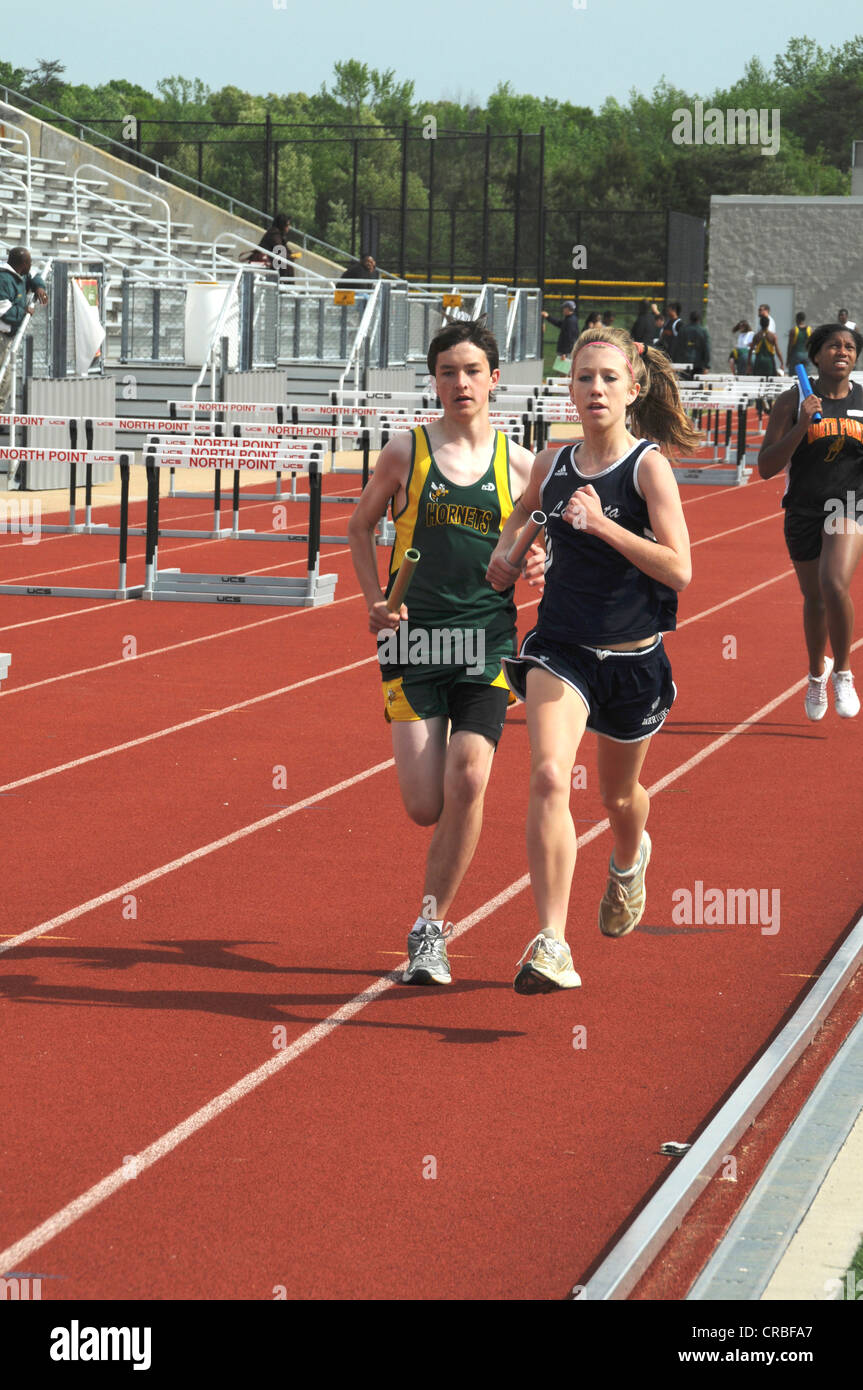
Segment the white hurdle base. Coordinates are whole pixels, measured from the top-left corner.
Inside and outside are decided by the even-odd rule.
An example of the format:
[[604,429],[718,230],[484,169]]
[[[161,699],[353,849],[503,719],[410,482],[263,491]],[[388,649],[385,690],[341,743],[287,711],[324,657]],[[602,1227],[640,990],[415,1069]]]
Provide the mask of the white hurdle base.
[[333,602],[337,576],[332,574],[284,578],[250,575],[197,574],[168,569],[157,572],[152,590],[144,590],[142,598],[157,601],[211,602],[279,606],[317,607]]
[[15,595],[65,597],[125,600],[144,596],[144,585],[125,586],[114,589],[59,586],[19,585],[9,585],[0,585],[0,594]]
[[0,653],[0,688],[2,685],[3,681],[7,679],[12,659],[11,653]]
[[673,474],[679,484],[734,486],[745,484],[754,469],[744,462],[740,466],[700,467],[673,467]]

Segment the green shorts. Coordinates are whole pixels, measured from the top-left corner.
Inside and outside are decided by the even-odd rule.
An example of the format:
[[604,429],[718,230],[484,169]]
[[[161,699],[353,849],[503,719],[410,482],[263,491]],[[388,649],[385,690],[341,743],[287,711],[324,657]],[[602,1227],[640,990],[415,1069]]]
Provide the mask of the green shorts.
[[500,736],[507,707],[511,697],[502,667],[502,658],[513,655],[515,649],[514,636],[502,643],[499,635],[488,650],[474,650],[460,662],[443,662],[425,659],[441,655],[431,647],[422,648],[419,637],[415,647],[402,646],[398,655],[408,660],[395,663],[381,660],[385,716],[388,722],[402,722],[443,717],[451,722],[453,733],[461,729],[483,733],[496,744]]

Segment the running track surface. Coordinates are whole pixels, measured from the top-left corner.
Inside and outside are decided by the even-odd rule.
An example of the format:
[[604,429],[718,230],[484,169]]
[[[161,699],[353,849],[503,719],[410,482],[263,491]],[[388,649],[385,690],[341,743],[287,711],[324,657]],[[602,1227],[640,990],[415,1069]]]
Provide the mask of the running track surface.
[[[335,603],[319,610],[0,597],[0,646],[14,657],[0,700],[5,729],[0,786],[4,854],[0,964],[4,1033],[1,1271],[43,1275],[43,1299],[412,1298],[559,1299],[585,1278],[626,1220],[671,1170],[660,1143],[692,1139],[794,1008],[860,908],[859,790],[863,769],[859,722],[804,719],[800,598],[782,541],[779,480],[736,488],[684,488],[696,577],[681,598],[678,632],[666,639],[680,696],[646,760],[654,848],[644,924],[621,942],[602,939],[595,920],[611,843],[597,792],[593,736],[581,748],[588,784],[571,798],[581,844],[568,931],[582,990],[524,999],[510,989],[519,956],[537,928],[523,849],[529,757],[523,707],[511,711],[492,775],[479,849],[454,906],[453,987],[439,991],[394,983],[418,906],[428,831],[412,826],[401,808],[362,602],[344,545],[324,547],[322,570],[339,574]],[[117,538],[46,536],[38,546],[0,536],[3,581],[112,585]],[[163,539],[160,564],[223,572],[303,573],[303,547]],[[780,927],[673,922],[673,893],[706,888],[779,890]],[[163,521],[207,526],[208,503],[180,500],[164,507]],[[243,524],[272,525],[272,503],[243,506]],[[519,591],[521,634],[535,618],[536,593]],[[143,577],[142,539],[131,539],[130,582]],[[349,508],[326,506],[324,529],[343,529]],[[325,485],[343,494],[355,485],[339,476]]]

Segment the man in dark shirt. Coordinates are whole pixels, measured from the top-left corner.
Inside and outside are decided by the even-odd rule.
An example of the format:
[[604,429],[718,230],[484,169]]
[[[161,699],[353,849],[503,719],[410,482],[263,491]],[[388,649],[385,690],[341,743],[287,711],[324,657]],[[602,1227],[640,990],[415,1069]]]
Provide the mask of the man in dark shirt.
[[658,345],[669,357],[672,361],[677,362],[684,360],[681,355],[682,347],[680,336],[683,326],[681,316],[681,304],[676,301],[669,301],[666,308],[666,317],[659,336]]
[[579,333],[574,301],[567,300],[562,303],[562,319],[555,318],[543,310],[542,317],[560,329],[556,349],[557,357],[569,357]]
[[680,337],[682,348],[682,359],[691,364],[695,375],[710,371],[710,343],[708,331],[701,325],[701,313],[694,309],[690,314],[688,327],[681,330]]
[[363,252],[359,260],[351,262],[340,277],[341,280],[375,281],[380,278],[380,273],[376,266],[375,258],[369,252]]

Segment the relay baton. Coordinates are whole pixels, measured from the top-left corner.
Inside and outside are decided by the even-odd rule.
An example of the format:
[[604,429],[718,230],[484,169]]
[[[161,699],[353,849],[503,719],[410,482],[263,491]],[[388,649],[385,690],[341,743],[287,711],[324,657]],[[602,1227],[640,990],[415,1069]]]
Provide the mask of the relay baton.
[[413,576],[416,566],[420,559],[420,552],[414,547],[406,551],[391,591],[386,601],[387,610],[392,614],[399,611]]
[[519,538],[512,546],[506,557],[507,563],[513,567],[520,569],[531,546],[545,526],[548,518],[542,511],[537,510],[532,512],[529,521],[523,529]]
[[[804,364],[798,363],[795,368],[801,395],[801,404],[803,399],[814,394]],[[815,423],[821,422],[822,418],[821,412],[816,412],[812,418]]]

